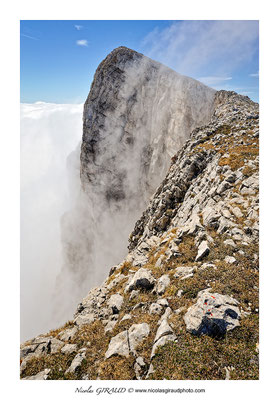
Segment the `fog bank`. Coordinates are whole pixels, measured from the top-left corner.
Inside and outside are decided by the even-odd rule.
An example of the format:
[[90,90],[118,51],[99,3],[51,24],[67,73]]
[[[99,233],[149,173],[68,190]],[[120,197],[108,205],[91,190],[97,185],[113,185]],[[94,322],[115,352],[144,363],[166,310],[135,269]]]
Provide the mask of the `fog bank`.
[[83,105],[53,104],[38,102],[34,104],[21,104],[20,126],[21,130],[21,297],[21,342],[55,327],[52,312],[52,302],[56,276],[61,268],[61,258],[60,219],[63,213],[71,207],[72,197],[69,193],[76,190],[74,178],[79,175],[79,165],[76,159],[72,162],[71,178],[70,187],[66,164],[67,157],[78,146],[82,136],[82,113]]

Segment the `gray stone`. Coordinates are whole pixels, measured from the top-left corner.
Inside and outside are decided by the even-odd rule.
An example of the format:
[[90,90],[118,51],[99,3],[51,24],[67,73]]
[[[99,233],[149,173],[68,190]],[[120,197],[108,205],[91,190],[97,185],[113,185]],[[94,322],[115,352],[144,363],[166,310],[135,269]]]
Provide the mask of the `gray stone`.
[[225,178],[226,181],[230,183],[234,183],[236,180],[236,175],[234,173],[230,172],[228,173],[226,173]]
[[252,195],[256,193],[256,191],[252,188],[250,187],[248,188],[244,186],[240,191],[241,194],[244,195]]
[[74,323],[78,326],[80,327],[81,326],[92,323],[93,322],[96,320],[96,315],[93,313],[91,314],[80,315],[74,319]]
[[81,349],[80,351],[75,357],[72,362],[70,366],[66,371],[65,373],[73,373],[77,372],[79,368],[80,368],[83,361],[86,357],[86,349]]
[[200,268],[202,270],[209,268],[213,268],[217,269],[216,268],[215,264],[211,263],[207,262],[209,263],[203,263]]
[[151,376],[149,375],[152,375],[155,371],[153,364],[150,364],[148,372],[146,376],[146,380],[147,379]]
[[134,299],[135,298],[137,298],[140,292],[139,290],[132,290],[129,298],[130,301]]
[[151,314],[160,314],[158,315],[162,314],[163,310],[162,306],[157,303],[153,303],[150,305],[149,312]]
[[222,213],[225,218],[230,219],[232,216],[229,210],[225,208],[226,209],[221,210]]
[[108,301],[108,305],[111,309],[113,313],[114,314],[118,314],[121,309],[124,299],[122,298],[124,297],[119,294],[113,294]]
[[210,336],[222,337],[228,331],[233,329],[239,325],[240,313],[237,300],[236,300],[229,296],[221,295],[217,293],[213,293],[211,294],[209,289],[207,289],[202,291],[198,294],[196,303],[190,307],[184,317],[184,321],[186,325],[187,330],[196,335],[201,335],[206,334]]
[[165,311],[165,312],[160,319],[157,324],[160,325],[162,325],[160,324],[164,321],[162,320],[167,320],[172,313],[172,311],[170,307],[167,307]]
[[159,346],[162,346],[171,341],[175,341],[176,340],[176,336],[173,331],[171,327],[169,325],[166,319],[163,319],[157,331],[156,335],[152,349],[151,356],[151,360],[155,355],[156,351]]
[[232,213],[238,218],[239,218],[243,217],[243,213],[241,211],[238,207],[234,207],[233,209],[232,207]]
[[170,279],[168,275],[162,275],[157,282],[156,289],[157,293],[160,295],[162,295],[165,291],[167,287],[168,287],[170,283]]
[[163,336],[169,335],[174,333],[172,329],[169,325],[166,319],[163,319],[157,331],[154,341],[155,342],[161,338]]
[[129,314],[125,314],[121,320],[120,321],[120,322],[131,319],[133,317]]
[[150,270],[149,270],[145,268],[140,268],[135,274],[132,279],[130,283],[128,283],[125,289],[125,293],[133,290],[134,289],[138,289],[151,290],[154,286],[156,281]]
[[216,210],[209,206],[208,206],[203,210],[202,215],[203,213],[203,222],[205,226],[214,226],[218,220],[221,216]]
[[230,376],[231,378],[230,373],[230,372],[234,370],[236,368],[232,367],[226,367],[224,368],[226,373],[226,377],[225,380],[230,380]]
[[126,275],[120,274],[116,276],[115,279],[114,279],[110,282],[111,283],[107,285],[107,289],[110,291],[112,289],[122,281],[128,277],[124,276]]
[[171,335],[164,336],[162,337],[153,345],[151,355],[151,360],[154,357],[159,346],[163,346],[169,342],[172,342],[176,340],[177,339],[175,335],[171,334]]
[[157,305],[158,304],[164,307],[168,307],[169,304],[167,299],[163,298],[164,299],[160,299],[157,301]]
[[21,346],[20,355],[20,359],[24,359],[30,355],[37,357],[43,354],[53,354],[57,352],[64,346],[64,342],[55,338],[51,336],[46,337],[42,336],[37,336],[39,337],[34,338],[30,344],[26,346]]
[[228,239],[224,241],[224,243],[227,247],[228,246],[235,248],[236,246],[235,242],[231,239]]
[[163,263],[163,261],[165,257],[166,256],[162,254],[161,256],[160,254],[160,256],[157,260],[155,264],[155,267],[161,267]]
[[58,352],[61,348],[62,347],[64,346],[64,342],[59,340],[55,338],[54,338],[50,340],[50,353],[53,354]]
[[136,360],[135,365],[134,363],[134,368],[136,375],[137,380],[141,380],[142,378],[142,376],[146,370],[147,366],[142,357],[138,357]]
[[234,264],[236,261],[235,257],[230,256],[226,256],[225,258],[225,262],[230,264]]
[[61,352],[64,354],[70,354],[77,351],[78,346],[76,345],[78,344],[66,344],[63,348],[62,346]]
[[105,332],[111,332],[114,328],[117,322],[118,321],[111,320],[113,321],[109,321],[106,325],[105,328]]
[[160,345],[161,346],[162,346],[169,342],[176,340],[176,336],[173,331],[172,329],[169,325],[166,318],[161,321],[161,322],[156,334],[153,345],[151,355],[151,360],[155,355],[156,351]]
[[122,332],[117,335],[111,339],[107,352],[105,354],[105,358],[108,358],[114,355],[119,355],[129,357],[130,352],[136,356],[136,349],[139,344],[149,335],[150,331],[149,325],[146,322],[141,324],[133,324],[129,329]]
[[149,325],[146,323],[143,323],[139,324],[134,324],[130,327],[128,332],[129,340],[130,351],[134,354],[136,354],[136,349],[139,344],[149,335],[150,331]]
[[231,188],[232,186],[229,182],[225,181],[222,181],[220,185],[218,186],[217,190],[217,194],[221,195],[222,194],[227,190]]
[[63,331],[58,334],[59,339],[63,341],[68,341],[72,339],[76,333],[77,333],[78,329],[75,325],[73,328],[70,328]]
[[192,271],[193,273],[193,268],[191,267],[177,267],[175,270],[174,278],[180,278],[178,279],[185,278],[183,279],[193,276]]
[[259,183],[258,178],[258,177],[251,175],[253,176],[251,176],[243,181],[242,184],[242,185],[247,187],[258,188]]
[[205,241],[202,241],[198,248],[198,253],[196,257],[195,261],[199,261],[208,255],[210,251],[210,249],[208,245],[208,243],[205,239]]
[[229,230],[230,228],[235,226],[235,224],[231,221],[228,219],[224,217],[221,217],[219,220],[219,226],[217,232],[217,233],[221,233],[221,234]]
[[128,332],[126,329],[125,331],[121,332],[112,338],[109,344],[108,350],[107,350],[105,354],[105,358],[108,358],[114,355],[120,355],[122,356],[129,357],[130,349],[129,350],[128,339]]

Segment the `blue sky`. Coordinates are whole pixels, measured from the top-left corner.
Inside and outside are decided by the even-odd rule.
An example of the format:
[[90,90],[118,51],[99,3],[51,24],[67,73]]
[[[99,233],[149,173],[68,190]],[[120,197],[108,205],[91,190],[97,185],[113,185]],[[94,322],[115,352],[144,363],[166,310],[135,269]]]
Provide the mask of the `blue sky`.
[[111,50],[119,46],[126,46],[142,53],[172,68],[178,72],[199,80],[212,87],[218,89],[234,90],[239,93],[247,95],[254,101],[258,101],[258,73],[259,69],[258,32],[258,21],[156,21],[152,20],[124,21],[103,21],[99,20],[81,21],[58,20],[48,21],[29,21],[25,20],[20,23],[21,75],[21,102],[30,103],[40,101],[59,103],[81,103],[85,101],[96,69],[99,64]]

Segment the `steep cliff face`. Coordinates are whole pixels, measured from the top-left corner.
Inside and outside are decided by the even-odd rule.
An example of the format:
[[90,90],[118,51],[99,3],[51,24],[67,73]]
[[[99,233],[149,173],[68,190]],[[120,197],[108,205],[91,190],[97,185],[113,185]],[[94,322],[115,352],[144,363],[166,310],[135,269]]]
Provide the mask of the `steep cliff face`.
[[29,379],[258,379],[258,217],[259,208],[258,187],[258,138],[259,134],[258,117],[258,106],[248,98],[232,92],[221,91],[215,93],[212,116],[209,122],[193,130],[189,138],[173,157],[167,174],[155,192],[130,236],[129,253],[121,263],[113,266],[103,284],[93,288],[78,306],[73,319],[60,329],[38,337],[21,346],[21,368],[22,378]]
[[[128,48],[120,47],[111,52],[98,67],[87,99],[84,106],[83,123],[83,134],[80,157],[81,163],[81,179],[82,193],[74,210],[65,215],[62,222],[62,234],[66,258],[61,280],[65,285],[65,275],[72,276],[73,288],[71,292],[76,294],[72,299],[76,302],[94,284],[100,284],[108,272],[108,266],[119,262],[126,254],[128,237],[135,223],[145,208],[151,196],[165,176],[172,157],[189,137],[192,130],[198,126],[208,123],[213,113],[215,91],[195,80],[181,75],[166,67]],[[58,293],[62,293],[64,285],[60,284]]]
[[81,151],[81,178],[84,190],[94,197],[95,189],[102,193],[103,201],[120,202],[127,197],[130,201],[135,195],[144,196],[144,200],[148,199],[158,184],[164,177],[168,168],[170,159],[182,145],[194,128],[209,121],[213,111],[214,90],[190,78],[180,75],[166,67],[136,52],[121,46],[106,57],[97,70],[88,97],[85,103],[83,119],[83,139]]

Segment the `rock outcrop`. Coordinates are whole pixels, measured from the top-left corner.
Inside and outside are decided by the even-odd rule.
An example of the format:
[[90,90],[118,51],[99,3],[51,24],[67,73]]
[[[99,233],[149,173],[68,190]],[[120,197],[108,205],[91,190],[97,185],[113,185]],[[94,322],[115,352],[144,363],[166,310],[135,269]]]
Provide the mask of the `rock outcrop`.
[[[120,180],[124,158],[129,160],[128,147],[132,153],[140,148],[132,148],[138,140],[152,138],[149,144],[152,148],[143,181],[135,180],[136,192],[144,189],[143,197],[149,191],[143,188],[160,167],[159,157],[164,167],[168,162],[167,149],[174,149],[176,145],[169,143],[182,128],[192,129],[190,137],[180,137],[184,143],[172,157],[168,172],[153,194],[145,210],[136,223],[129,239],[129,252],[121,263],[113,266],[102,284],[93,288],[79,304],[72,320],[64,327],[21,345],[21,376],[25,379],[72,379],[258,379],[258,238],[259,232],[258,157],[258,105],[247,97],[224,91],[213,93],[191,80],[181,78],[176,102],[185,119],[174,109],[168,77],[176,74],[125,48],[121,48],[110,54],[97,71],[85,108],[85,125],[81,172],[84,189],[100,187],[101,197],[110,203],[115,213],[124,204],[135,204],[133,194],[122,189],[128,175],[123,174]],[[149,116],[146,100],[153,92],[152,81],[156,82],[158,101],[153,111],[159,112],[160,99],[165,89],[169,99],[170,118],[156,119],[162,133],[160,147],[153,136]],[[185,101],[190,92],[180,88],[189,85],[197,91],[197,103],[205,96],[205,103],[199,104],[207,110],[202,120],[192,121]],[[138,64],[137,83],[128,97],[129,103],[120,102],[120,110],[115,99],[121,99],[129,71],[128,66]],[[116,136],[111,161],[101,149],[108,143],[104,128],[110,125],[115,128]],[[114,173],[99,186],[105,166],[113,169]],[[150,132],[145,136],[137,124],[143,117]],[[87,195],[94,201],[94,190]],[[179,129],[171,130],[176,123]],[[108,84],[104,86],[104,79],[108,79]],[[142,104],[138,101],[141,92]],[[100,110],[104,115],[98,118]],[[140,109],[142,113],[136,121]]]

